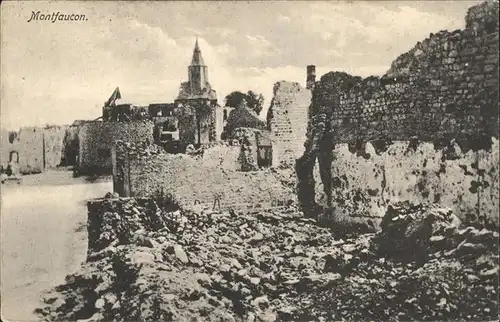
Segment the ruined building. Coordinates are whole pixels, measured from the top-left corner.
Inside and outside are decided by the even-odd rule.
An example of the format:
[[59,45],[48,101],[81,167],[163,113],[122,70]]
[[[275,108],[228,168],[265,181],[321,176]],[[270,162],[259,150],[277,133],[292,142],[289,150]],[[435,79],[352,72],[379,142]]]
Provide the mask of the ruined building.
[[498,1],[487,1],[468,10],[465,30],[441,31],[416,44],[411,50],[397,57],[383,76],[363,78],[336,71],[323,75],[320,80],[308,86],[314,86],[304,153],[297,163],[297,173],[299,177],[299,197],[305,211],[329,213],[331,219],[338,221],[355,221],[376,226],[388,203],[395,200],[411,200],[417,202],[435,202],[450,207],[463,219],[471,221],[498,221],[499,162],[498,145],[498,64],[499,60]]
[[303,87],[298,83],[281,81],[275,84],[273,90],[273,98],[267,116],[267,122],[270,133],[272,164],[278,166],[293,167],[296,159],[300,157],[304,151],[304,138],[306,137],[308,120],[308,110],[311,103],[311,91]]
[[73,148],[77,146],[78,154],[75,161],[76,165],[76,172],[80,174],[93,174],[97,173],[110,174],[112,169],[112,145],[117,140],[135,143],[142,142],[155,143],[161,145],[169,152],[184,152],[188,144],[201,145],[221,139],[216,136],[216,112],[218,107],[216,92],[212,89],[208,79],[208,68],[204,62],[197,39],[196,41],[191,63],[188,69],[188,81],[181,83],[179,94],[173,103],[155,103],[148,106],[135,106],[131,104],[115,104],[116,99],[121,99],[121,94],[118,87],[104,104],[102,117],[94,121],[84,122],[73,127],[74,132],[78,133],[76,142],[67,143]]
[[316,70],[314,65],[308,65],[307,68],[306,87],[306,88],[310,90],[314,90],[314,87],[316,79]]
[[16,132],[1,132],[1,140],[0,145],[2,149],[1,154],[1,165],[6,167],[9,162],[22,174],[40,173],[47,169],[60,166],[63,158],[62,149],[66,126],[46,126],[44,127],[24,127]]
[[188,81],[181,83],[180,91],[177,98],[174,102],[177,109],[177,115],[179,122],[180,133],[179,134],[181,140],[187,143],[203,144],[216,140],[216,118],[217,98],[216,91],[212,89],[208,79],[208,67],[205,65],[197,39],[196,41],[191,63],[188,68]]

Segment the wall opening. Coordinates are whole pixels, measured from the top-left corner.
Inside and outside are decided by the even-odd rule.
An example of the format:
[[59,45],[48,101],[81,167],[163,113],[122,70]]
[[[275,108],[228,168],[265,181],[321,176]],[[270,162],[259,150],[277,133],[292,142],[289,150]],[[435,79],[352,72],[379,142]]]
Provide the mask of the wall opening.
[[268,167],[272,166],[272,146],[260,146],[258,147],[257,160],[257,165],[260,167]]
[[17,137],[17,132],[9,132],[8,137],[9,143],[12,144],[14,143],[14,141]]
[[162,125],[162,130],[164,131],[173,132],[177,130],[177,128],[175,122],[172,120],[167,120],[169,121],[165,121]]
[[17,151],[11,151],[9,154],[9,162],[18,163],[19,163],[19,155]]

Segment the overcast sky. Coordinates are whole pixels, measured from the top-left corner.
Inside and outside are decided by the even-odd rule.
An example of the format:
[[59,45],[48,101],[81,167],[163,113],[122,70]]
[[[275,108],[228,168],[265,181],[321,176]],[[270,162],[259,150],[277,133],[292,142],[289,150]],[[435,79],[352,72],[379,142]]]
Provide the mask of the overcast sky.
[[[209,68],[209,79],[221,102],[226,94],[234,90],[246,91],[250,89],[265,94],[264,116],[271,99],[273,83],[280,80],[295,81],[304,85],[306,65],[316,64],[318,77],[331,70],[342,71],[361,76],[385,74],[394,59],[434,32],[464,28],[467,9],[481,1],[467,1],[315,2],[64,2],[3,2],[1,8],[1,110],[2,128],[12,129],[22,126],[50,124],[68,124],[77,119],[94,119],[101,115],[101,108],[116,86],[120,87],[123,103],[142,105],[157,102],[173,102],[178,92],[181,81],[187,80],[187,67],[190,62],[195,40],[198,35],[204,59]],[[88,20],[83,22],[57,21],[28,21],[33,11],[48,14],[59,12],[63,14],[85,14]]]

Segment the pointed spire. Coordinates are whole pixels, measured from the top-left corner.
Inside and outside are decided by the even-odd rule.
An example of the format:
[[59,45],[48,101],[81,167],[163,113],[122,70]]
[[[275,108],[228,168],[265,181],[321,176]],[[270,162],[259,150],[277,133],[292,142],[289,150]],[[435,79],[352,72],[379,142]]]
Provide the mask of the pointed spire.
[[198,41],[198,36],[196,36],[195,49],[194,50],[196,51],[200,51]]
[[200,65],[205,66],[204,61],[202,57],[198,42],[198,37],[196,37],[195,47],[194,50],[192,59],[191,66],[196,65]]

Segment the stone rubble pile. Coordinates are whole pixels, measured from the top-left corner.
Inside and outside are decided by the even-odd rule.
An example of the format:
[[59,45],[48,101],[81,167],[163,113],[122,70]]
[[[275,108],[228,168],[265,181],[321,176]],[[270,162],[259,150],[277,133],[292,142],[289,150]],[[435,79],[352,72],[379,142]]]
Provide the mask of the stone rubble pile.
[[149,157],[165,153],[165,150],[160,146],[148,141],[133,142],[123,141],[116,141],[115,144],[118,149],[126,149],[129,155],[135,154],[141,157]]
[[343,272],[343,278],[336,281],[323,290],[315,289],[296,302],[302,308],[293,318],[301,320],[385,320],[497,320],[499,312],[498,300],[499,284],[499,232],[471,227],[460,229],[460,220],[448,209],[443,209],[436,205],[413,204],[409,202],[399,202],[389,206],[382,223],[382,231],[371,239],[370,245],[360,250],[348,247],[343,259],[338,257],[327,262],[325,271]]
[[[318,227],[313,219],[306,218],[292,206],[285,211],[241,214],[202,210],[189,212],[182,210],[166,211],[151,199],[114,198],[89,203],[89,249],[87,261],[77,273],[68,276],[65,283],[46,295],[46,306],[36,311],[45,320],[119,321],[126,320],[161,321],[169,320],[238,321],[315,320],[415,318],[424,320],[437,317],[468,318],[461,312],[467,312],[471,318],[488,319],[498,313],[496,297],[498,290],[498,233],[468,228],[443,231],[433,229],[428,241],[434,251],[425,263],[394,261],[389,254],[380,252],[380,246],[397,226],[395,213],[407,223],[415,210],[404,205],[390,209],[385,220],[391,222],[379,235],[367,234],[344,240],[336,240],[329,229]],[[432,208],[420,208],[423,217],[434,217],[447,211]]]

